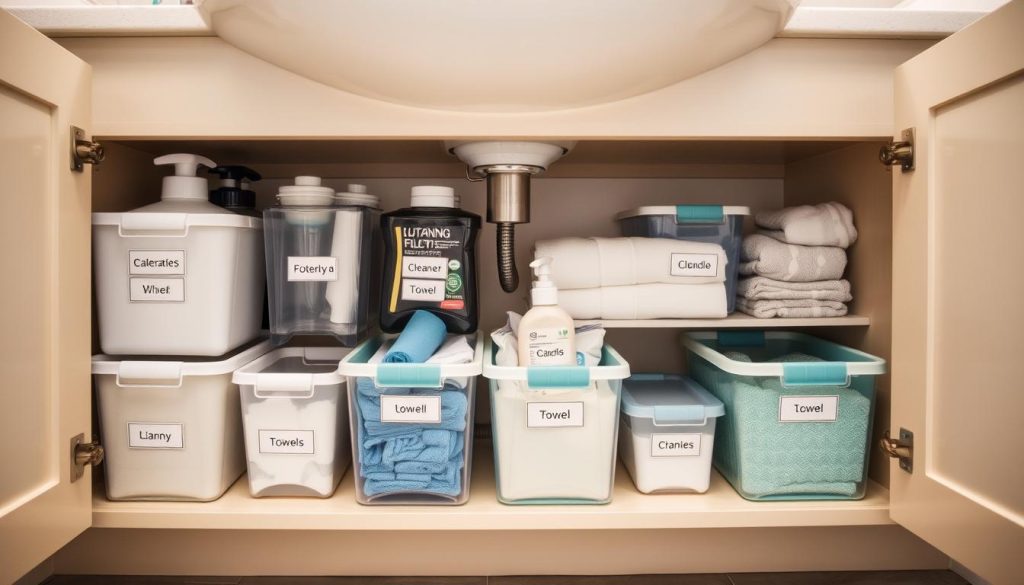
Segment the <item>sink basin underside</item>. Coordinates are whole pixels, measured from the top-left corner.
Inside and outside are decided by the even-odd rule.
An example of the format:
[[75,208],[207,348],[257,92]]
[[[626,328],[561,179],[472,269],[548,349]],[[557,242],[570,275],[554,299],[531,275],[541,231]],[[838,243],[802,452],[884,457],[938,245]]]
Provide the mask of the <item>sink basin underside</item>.
[[361,96],[419,107],[467,111],[516,112],[576,108],[610,102],[646,93],[681,81],[747,53],[773,37],[786,24],[796,0],[336,0],[206,0],[199,6],[218,36],[242,50],[295,73]]

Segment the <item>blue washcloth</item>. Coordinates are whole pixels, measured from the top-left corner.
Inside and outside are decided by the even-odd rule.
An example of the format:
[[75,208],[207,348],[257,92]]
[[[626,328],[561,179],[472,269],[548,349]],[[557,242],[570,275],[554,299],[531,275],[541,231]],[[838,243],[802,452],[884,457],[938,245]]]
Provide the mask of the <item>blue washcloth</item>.
[[441,345],[444,341],[447,333],[445,324],[439,317],[428,311],[416,310],[403,330],[383,359],[383,363],[425,363]]

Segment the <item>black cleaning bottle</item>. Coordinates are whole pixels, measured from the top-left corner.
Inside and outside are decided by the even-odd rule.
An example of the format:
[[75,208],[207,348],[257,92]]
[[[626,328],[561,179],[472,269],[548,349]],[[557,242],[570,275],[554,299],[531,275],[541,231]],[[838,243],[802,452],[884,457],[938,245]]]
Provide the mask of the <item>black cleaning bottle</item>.
[[481,225],[481,216],[456,208],[454,191],[451,187],[433,186],[417,186],[412,188],[411,207],[383,214],[380,220],[385,244],[384,277],[381,294],[380,325],[382,330],[389,333],[400,332],[416,310],[428,310],[442,319],[450,333],[474,333],[478,326],[478,295],[476,253],[476,238]]

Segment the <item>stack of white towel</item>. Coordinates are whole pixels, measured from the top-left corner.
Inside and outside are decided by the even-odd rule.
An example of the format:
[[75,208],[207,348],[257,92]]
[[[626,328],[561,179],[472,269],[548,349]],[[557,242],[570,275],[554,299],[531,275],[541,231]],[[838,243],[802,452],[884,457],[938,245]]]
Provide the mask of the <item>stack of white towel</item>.
[[725,278],[727,258],[720,245],[660,238],[566,238],[536,242],[534,258],[551,257],[551,278],[559,290],[557,303],[575,319],[723,318],[727,313]]
[[740,274],[750,276],[739,281],[737,288],[737,309],[759,318],[786,317],[835,317],[847,314],[847,302],[851,301],[850,283],[842,278],[847,262],[846,249],[858,239],[851,211],[840,203],[826,203],[813,206],[802,206],[756,214],[755,221],[762,231],[743,240],[742,261],[739,267]]

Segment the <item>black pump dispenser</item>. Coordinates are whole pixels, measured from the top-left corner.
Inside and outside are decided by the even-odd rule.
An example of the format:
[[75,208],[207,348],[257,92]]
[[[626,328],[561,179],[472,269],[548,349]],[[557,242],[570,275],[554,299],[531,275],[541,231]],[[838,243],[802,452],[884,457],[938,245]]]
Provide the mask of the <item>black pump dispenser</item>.
[[248,167],[237,165],[226,165],[213,168],[208,172],[218,175],[222,181],[221,187],[210,191],[209,199],[211,203],[240,214],[256,216],[255,192],[248,188],[250,181],[257,181],[262,178],[260,174]]

